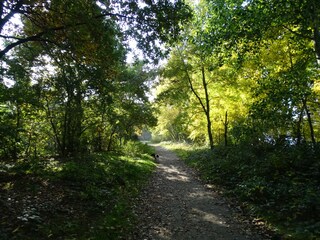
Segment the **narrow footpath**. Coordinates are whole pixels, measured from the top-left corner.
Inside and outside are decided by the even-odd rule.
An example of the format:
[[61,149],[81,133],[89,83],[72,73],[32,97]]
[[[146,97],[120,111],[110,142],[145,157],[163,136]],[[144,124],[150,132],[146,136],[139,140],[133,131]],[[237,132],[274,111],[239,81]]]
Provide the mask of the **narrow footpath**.
[[232,211],[222,197],[213,189],[209,189],[201,183],[191,169],[184,164],[174,153],[159,146],[155,146],[159,157],[157,168],[148,185],[142,192],[135,206],[134,211],[139,221],[130,239],[137,240],[164,240],[168,239],[173,240],[234,240],[251,239],[257,240],[268,239],[261,236],[243,223],[237,222]]

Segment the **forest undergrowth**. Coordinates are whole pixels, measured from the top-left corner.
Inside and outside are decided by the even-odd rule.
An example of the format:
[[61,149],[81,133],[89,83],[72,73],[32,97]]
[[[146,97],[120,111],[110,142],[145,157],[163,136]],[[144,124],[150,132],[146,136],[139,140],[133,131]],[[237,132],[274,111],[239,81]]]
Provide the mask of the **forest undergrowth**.
[[133,142],[129,142],[123,149],[122,153],[100,153],[66,159],[45,158],[41,159],[22,159],[17,162],[0,161],[0,239],[118,239],[129,231],[134,220],[130,210],[131,199],[137,194],[148,178],[147,176],[153,171],[155,165],[151,156],[153,149],[145,144]]
[[186,161],[186,163],[198,170],[203,180],[207,182],[216,184],[224,190],[225,195],[234,200],[240,205],[243,212],[249,216],[261,219],[269,227],[284,239],[320,239],[320,171],[319,148],[314,148],[308,145],[294,146],[275,146],[269,145],[253,146],[243,145],[224,147],[217,147],[213,150],[201,149],[182,144],[174,145],[170,144],[172,149],[176,151],[180,157]]

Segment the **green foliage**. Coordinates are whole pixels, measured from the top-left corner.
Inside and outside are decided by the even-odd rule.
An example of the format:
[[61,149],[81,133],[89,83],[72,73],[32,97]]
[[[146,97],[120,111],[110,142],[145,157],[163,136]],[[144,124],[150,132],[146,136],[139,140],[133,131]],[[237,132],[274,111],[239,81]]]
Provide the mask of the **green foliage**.
[[122,149],[123,153],[133,157],[138,156],[142,153],[145,154],[149,155],[153,153],[154,153],[153,149],[145,143],[134,141],[130,140],[124,145]]
[[[190,7],[180,0],[174,2],[166,1],[161,1],[153,2],[145,1],[144,4],[138,4],[135,0],[115,1],[111,3],[102,1],[96,2],[80,0],[76,1],[57,0],[48,2],[44,1],[22,2],[16,3],[6,0],[1,6],[0,12],[2,21],[0,27],[0,33],[6,32],[0,38],[6,41],[6,46],[0,48],[0,58],[2,58],[11,50],[26,43],[35,42],[42,42],[44,45],[53,43],[57,46],[62,47],[66,47],[74,52],[74,56],[79,57],[88,62],[92,61],[98,55],[104,55],[105,49],[109,50],[107,55],[105,56],[108,61],[101,61],[100,64],[111,65],[114,59],[110,57],[113,51],[113,43],[118,41],[113,38],[114,34],[120,27],[125,25],[128,30],[123,30],[125,35],[136,38],[139,43],[139,47],[148,53],[149,57],[156,61],[158,57],[163,55],[163,50],[157,43],[173,42],[179,37],[179,33],[182,27],[181,25],[189,20],[192,14]],[[14,25],[11,21],[11,17],[15,14],[21,14],[24,24],[22,28],[18,25]],[[96,44],[96,40],[101,40],[107,43],[102,45]],[[99,35],[106,30],[109,34],[103,36]],[[122,33],[117,36],[121,37]],[[19,36],[19,40],[15,38]]]
[[[155,167],[153,160],[149,154],[153,148],[138,142],[131,142],[129,149],[135,149],[135,155],[99,154],[88,155],[76,158],[55,160],[51,159],[38,159],[22,161],[8,168],[6,164],[1,161],[0,181],[0,192],[8,197],[8,204],[16,209],[14,218],[4,224],[4,219],[8,219],[7,210],[0,205],[1,211],[6,213],[0,217],[1,223],[0,233],[7,239],[61,238],[92,239],[114,239],[124,237],[134,222],[134,218],[130,209],[132,199],[146,182]],[[22,207],[12,205],[21,203]],[[12,198],[17,200],[10,203]],[[17,218],[22,221],[13,220]],[[25,200],[20,202],[20,198]]]
[[281,35],[283,31],[289,31],[294,34],[293,38],[298,45],[301,40],[309,39],[308,40],[314,39],[315,43],[314,48],[319,58],[319,26],[317,23],[319,16],[319,6],[318,2],[311,0],[300,2],[296,2],[289,0],[279,1],[275,0],[249,1],[227,0],[217,0],[219,1],[208,0],[207,3],[211,17],[212,15],[209,31],[211,35],[212,42],[216,43],[220,46],[229,48],[234,47],[239,51],[246,51],[265,38],[270,39],[276,39]]
[[320,236],[317,227],[319,224],[319,204],[320,197],[318,189],[320,176],[319,159],[319,148],[314,149],[308,145],[294,146],[276,146],[266,144],[258,146],[241,145],[226,147],[216,147],[214,151],[202,150],[185,150],[180,156],[184,158],[187,163],[199,170],[202,178],[206,181],[214,183],[219,185],[226,189],[228,196],[232,197],[241,202],[243,207],[253,215],[261,217],[267,221],[274,229],[278,229],[278,233],[282,234],[290,239],[302,239],[302,237],[309,239],[315,239]]
[[153,130],[153,135],[152,140],[155,141],[158,139],[160,141],[173,141],[177,142],[187,140],[188,138],[188,115],[186,111],[180,108],[180,109],[176,106],[170,105],[172,106],[162,106],[158,107],[159,109],[158,113],[157,126]]
[[[128,39],[134,38],[138,39],[139,45],[152,60],[156,61],[164,52],[158,43],[173,42],[178,38],[182,23],[188,21],[191,15],[191,9],[182,1],[160,1],[153,3],[138,4],[134,1],[115,1],[111,4],[100,1],[75,1],[55,0],[53,1],[37,1],[13,3],[12,1],[3,1],[0,7],[1,22],[0,29],[2,42],[0,52],[2,78],[0,92],[0,106],[9,110],[1,116],[0,157],[6,158],[33,157],[43,156],[49,154],[65,156],[72,156],[86,152],[97,152],[117,150],[122,143],[130,139],[145,126],[155,125],[156,121],[153,115],[153,109],[147,96],[154,74],[146,67],[145,62],[137,62],[131,65],[125,63],[128,46]],[[11,20],[14,14],[22,23],[16,24]],[[11,85],[5,86],[5,82],[11,80]]]
[[[143,61],[129,65],[125,63],[129,39],[136,38],[140,48],[155,62],[175,47],[162,71],[157,95],[158,124],[154,131],[158,139],[191,142],[204,145],[209,141],[213,151],[198,150],[188,161],[202,172],[205,179],[223,184],[242,200],[252,205],[256,213],[274,216],[274,222],[282,221],[300,226],[307,231],[296,230],[297,239],[304,234],[317,234],[317,222],[306,223],[305,217],[319,211],[317,188],[319,172],[317,141],[320,135],[319,100],[319,60],[320,52],[319,5],[316,0],[295,1],[281,0],[240,1],[236,0],[203,0],[186,5],[184,1],[143,1],[141,5],[134,0],[122,1],[70,1],[63,0],[41,1],[5,1],[0,5],[0,38],[3,42],[0,47],[1,68],[0,99],[0,158],[15,166],[5,170],[5,179],[37,177],[63,182],[77,193],[68,195],[74,203],[77,198],[84,202],[96,201],[115,210],[110,216],[124,215],[120,222],[126,222],[125,201],[120,200],[118,205],[106,203],[110,192],[121,195],[128,186],[134,193],[137,189],[130,179],[136,179],[144,162],[138,162],[138,158],[150,160],[148,146],[131,142],[144,127],[156,126],[155,110],[148,98],[150,83],[155,77],[155,72],[147,68]],[[80,226],[89,231],[85,224],[72,219],[62,230],[68,235]],[[67,162],[42,161],[58,154],[65,158]],[[101,220],[102,225],[119,222],[116,217]],[[104,153],[111,151],[126,153],[128,158]],[[13,15],[21,17],[21,26],[11,22]],[[4,188],[17,188],[15,184],[8,183]],[[107,228],[101,226],[101,239]],[[164,48],[160,43],[169,43]],[[228,143],[231,147],[221,148]],[[280,199],[288,204],[282,205]],[[303,188],[304,181],[309,183]],[[12,84],[4,84],[10,80]]]

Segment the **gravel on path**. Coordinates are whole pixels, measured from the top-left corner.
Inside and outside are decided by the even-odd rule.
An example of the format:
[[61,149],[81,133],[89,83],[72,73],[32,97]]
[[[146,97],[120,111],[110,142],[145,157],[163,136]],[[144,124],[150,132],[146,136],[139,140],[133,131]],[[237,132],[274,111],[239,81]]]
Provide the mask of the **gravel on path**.
[[158,160],[157,168],[146,188],[142,192],[135,204],[134,209],[138,222],[129,239],[138,240],[164,240],[168,239],[177,240],[241,240],[245,239],[258,240],[266,239],[246,226],[244,223],[236,220],[232,211],[222,196],[216,191],[205,187],[190,168],[185,165],[174,153],[159,146],[155,145],[157,154],[160,156]]

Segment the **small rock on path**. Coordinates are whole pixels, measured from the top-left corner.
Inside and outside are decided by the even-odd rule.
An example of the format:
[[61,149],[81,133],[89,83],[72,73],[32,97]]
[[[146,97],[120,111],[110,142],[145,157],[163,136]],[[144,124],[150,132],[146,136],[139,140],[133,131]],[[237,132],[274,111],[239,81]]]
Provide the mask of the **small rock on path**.
[[264,238],[234,219],[232,211],[218,193],[212,190],[208,190],[197,178],[190,168],[187,167],[174,153],[159,146],[155,146],[157,154],[161,157],[158,160],[157,168],[148,185],[142,192],[135,205],[134,211],[138,218],[138,222],[130,238],[134,240],[164,240],[168,239],[177,240],[240,240],[249,239],[260,240]]

